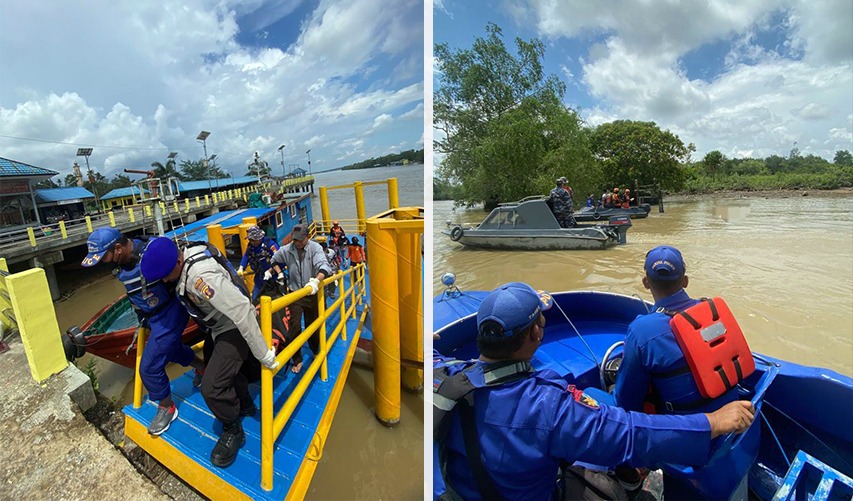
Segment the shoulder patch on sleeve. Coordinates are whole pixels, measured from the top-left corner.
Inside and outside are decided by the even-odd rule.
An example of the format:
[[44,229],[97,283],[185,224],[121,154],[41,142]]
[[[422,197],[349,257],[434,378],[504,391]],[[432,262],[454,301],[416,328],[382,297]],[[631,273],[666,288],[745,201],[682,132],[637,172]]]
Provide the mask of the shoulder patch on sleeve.
[[213,298],[215,294],[214,289],[209,285],[200,277],[194,282],[194,288],[203,296],[209,300]]
[[597,401],[593,398],[585,393],[584,391],[577,388],[573,385],[569,385],[566,390],[571,393],[574,400],[579,403],[586,406],[591,408],[598,409],[599,405]]

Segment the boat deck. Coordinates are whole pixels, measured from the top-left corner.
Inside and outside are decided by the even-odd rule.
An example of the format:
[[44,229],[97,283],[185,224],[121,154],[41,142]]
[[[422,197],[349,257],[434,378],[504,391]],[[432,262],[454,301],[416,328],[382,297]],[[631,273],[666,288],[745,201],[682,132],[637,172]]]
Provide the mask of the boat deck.
[[[156,403],[146,399],[138,410],[131,405],[125,407],[125,432],[128,437],[195,488],[212,499],[283,499],[287,497],[303,498],[318,461],[344,386],[358,339],[354,334],[364,306],[357,306],[355,318],[347,320],[347,340],[338,339],[330,349],[328,359],[328,380],[324,382],[315,377],[274,445],[273,462],[274,466],[273,489],[265,492],[261,486],[260,381],[250,385],[250,392],[259,410],[255,416],[243,418],[246,441],[234,463],[226,468],[214,467],[208,459],[222,429],[209,410],[198,388],[192,386],[193,372],[189,371],[172,382],[172,394],[178,408],[179,415],[167,432],[157,438],[147,434],[147,427],[156,412]],[[274,408],[279,410],[314,358],[307,344],[302,349],[304,370],[299,374],[293,374],[288,366],[281,369],[274,378]],[[327,320],[327,329],[337,324],[340,314],[336,313]],[[369,314],[361,332],[369,334],[371,329]]]

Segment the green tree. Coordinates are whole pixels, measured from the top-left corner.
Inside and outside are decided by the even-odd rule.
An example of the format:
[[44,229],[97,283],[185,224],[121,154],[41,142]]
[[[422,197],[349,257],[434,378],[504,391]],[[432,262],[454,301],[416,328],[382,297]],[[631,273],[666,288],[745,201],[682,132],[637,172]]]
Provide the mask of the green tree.
[[640,185],[646,185],[660,183],[662,188],[675,191],[683,187],[687,174],[683,164],[689,161],[691,152],[696,151],[693,144],[685,145],[678,136],[667,130],[662,130],[653,122],[643,122],[620,120],[598,126],[592,134],[592,150],[601,162],[608,184],[621,185],[630,185],[635,178]]
[[168,178],[173,177],[183,180],[182,174],[177,169],[175,160],[170,158],[167,161],[165,165],[157,161],[151,163],[151,167],[153,167],[155,176],[156,177],[164,180]]
[[77,177],[73,174],[70,174],[66,175],[64,183],[66,187],[78,186],[77,185]]
[[853,155],[847,150],[840,150],[835,153],[833,163],[840,166],[853,166]]
[[442,132],[434,143],[435,150],[446,154],[439,168],[440,176],[458,185],[457,202],[469,204],[480,202],[492,203],[516,200],[532,194],[545,193],[553,186],[554,179],[562,175],[569,177],[577,190],[590,177],[595,178],[595,163],[588,146],[588,139],[579,116],[561,103],[566,87],[555,75],[545,76],[543,69],[544,45],[538,40],[515,39],[515,54],[510,53],[504,43],[501,28],[491,23],[486,26],[487,37],[476,39],[471,49],[450,49],[447,44],[436,44],[435,52],[441,77],[435,94],[434,127]]
[[181,170],[182,180],[189,181],[215,179],[228,177],[228,174],[224,173],[219,167],[214,164],[206,163],[204,159],[195,161],[183,160],[180,166]]
[[716,178],[720,172],[726,159],[724,155],[720,151],[715,150],[706,154],[703,159],[704,171],[713,178]]
[[127,187],[131,186],[132,181],[129,176],[120,173],[115,175],[110,183],[109,190],[120,188]]

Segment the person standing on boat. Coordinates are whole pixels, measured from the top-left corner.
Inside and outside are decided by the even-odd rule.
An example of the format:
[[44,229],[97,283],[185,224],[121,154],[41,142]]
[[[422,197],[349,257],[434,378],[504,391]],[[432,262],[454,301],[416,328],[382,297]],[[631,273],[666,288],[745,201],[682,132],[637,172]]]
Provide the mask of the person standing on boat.
[[210,455],[211,464],[220,467],[227,467],[235,460],[239,450],[246,441],[240,417],[254,415],[257,410],[249,393],[247,378],[240,372],[243,365],[252,355],[267,368],[275,370],[279,365],[273,349],[269,347],[264,339],[243,281],[219,252],[205,244],[189,245],[181,251],[172,240],[166,237],[160,237],[151,241],[140,265],[143,277],[149,281],[160,280],[167,283],[176,283],[176,294],[179,301],[201,326],[210,333],[214,345],[201,382],[201,393],[214,416],[223,424],[223,430]]
[[354,265],[366,262],[366,256],[364,251],[364,247],[360,243],[358,237],[353,236],[349,245],[349,254],[351,263]]
[[[309,239],[308,227],[302,224],[294,226],[291,235],[291,242],[278,250],[272,258],[272,268],[279,273],[279,279],[284,279],[281,270],[282,265],[286,266],[289,271],[288,286],[291,291],[296,291],[310,285],[311,290],[310,294],[296,301],[289,306],[291,313],[288,336],[288,343],[292,342],[302,331],[302,322],[303,314],[306,328],[319,317],[317,294],[321,281],[331,274],[325,253],[319,243]],[[302,357],[301,350],[297,350],[292,360],[293,364],[290,370],[294,373],[300,373],[302,366]],[[309,345],[315,356],[319,351],[319,330],[313,333],[309,339]]]
[[[328,246],[326,241],[319,242],[324,253],[330,270],[330,276],[338,273],[340,269],[340,265],[337,252]],[[326,296],[332,299],[336,299],[336,283],[332,282],[326,286],[325,290]]]
[[346,266],[347,248],[348,241],[345,232],[337,220],[333,220],[333,225],[329,232],[328,246],[337,252],[343,268]]
[[[703,464],[709,459],[711,439],[726,433],[745,431],[755,418],[751,402],[737,401],[713,413],[681,416],[648,415],[598,403],[572,386],[567,387],[565,379],[552,370],[534,370],[529,363],[545,337],[545,312],[553,302],[549,294],[536,291],[526,284],[515,282],[500,286],[486,296],[477,311],[477,346],[480,356],[478,360],[466,362],[446,357],[434,350],[433,362],[434,372],[434,498],[439,499],[560,499],[557,480],[559,466],[579,461],[610,465],[626,462],[639,465],[655,465],[660,463]],[[575,475],[586,478],[589,471],[571,467],[564,476],[564,499],[578,499],[586,487]]]
[[151,329],[139,367],[140,376],[151,400],[159,402],[158,409],[148,428],[148,434],[159,435],[165,432],[178,415],[178,411],[171,397],[169,381],[165,368],[169,362],[192,367],[199,371],[203,368],[202,362],[196,358],[192,349],[182,343],[182,335],[190,318],[186,311],[175,298],[174,287],[159,280],[146,281],[140,271],[140,263],[149,244],[149,240],[130,237],[122,234],[115,228],[97,228],[87,240],[88,254],[81,264],[85,267],[95,266],[98,262],[113,263],[116,267],[113,274],[124,284],[129,299],[141,326]]
[[561,228],[569,228],[570,224],[569,213],[570,215],[572,201],[571,197],[565,188],[563,178],[556,179],[556,186],[550,192],[550,199],[555,217]]
[[254,285],[251,298],[252,304],[257,304],[264,282],[272,278],[271,263],[272,255],[280,248],[274,240],[266,236],[263,230],[257,226],[252,226],[247,231],[247,236],[249,243],[243,256],[239,267],[237,271],[238,275],[242,275],[245,267],[250,265],[254,273]]

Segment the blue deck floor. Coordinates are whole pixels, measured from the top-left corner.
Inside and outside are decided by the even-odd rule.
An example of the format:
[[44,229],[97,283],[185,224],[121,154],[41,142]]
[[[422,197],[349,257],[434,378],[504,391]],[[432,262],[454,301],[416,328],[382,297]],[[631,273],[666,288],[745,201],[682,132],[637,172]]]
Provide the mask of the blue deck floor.
[[[223,426],[213,417],[203,399],[199,389],[192,386],[192,370],[172,381],[172,393],[180,415],[161,437],[136,437],[145,450],[147,441],[163,440],[178,451],[172,454],[181,454],[198,465],[199,471],[192,473],[192,479],[186,479],[190,484],[199,483],[198,476],[215,475],[252,499],[284,499],[290,489],[304,459],[339,378],[347,376],[342,371],[349,368],[347,358],[363,307],[357,307],[355,318],[347,321],[347,340],[337,339],[330,351],[328,359],[329,378],[326,382],[320,381],[319,371],[309,386],[302,401],[296,408],[274,446],[274,471],[273,490],[268,492],[261,489],[260,382],[250,384],[250,392],[259,410],[255,416],[243,418],[243,427],[246,434],[246,443],[241,449],[235,463],[224,469],[212,466],[208,458]],[[279,410],[312,361],[313,356],[307,344],[302,347],[303,367],[301,374],[293,374],[288,367],[282,368],[274,378],[274,409]],[[147,428],[156,411],[156,403],[146,399],[141,408],[135,410],[131,404],[123,409],[126,416]],[[340,315],[336,313],[326,322],[330,333]],[[369,334],[369,314],[362,331]],[[193,485],[203,492],[203,486]]]

